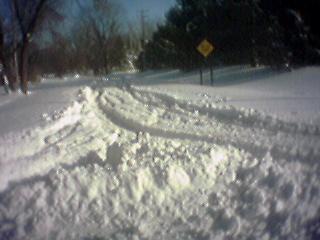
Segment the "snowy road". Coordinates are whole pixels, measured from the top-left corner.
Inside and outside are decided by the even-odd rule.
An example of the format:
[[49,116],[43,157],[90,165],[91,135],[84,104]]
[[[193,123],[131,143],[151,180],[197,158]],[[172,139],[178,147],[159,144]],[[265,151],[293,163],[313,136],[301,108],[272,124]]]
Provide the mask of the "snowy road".
[[40,124],[42,119],[41,116],[45,113],[51,114],[55,111],[59,111],[72,102],[72,99],[79,89],[79,86],[84,85],[90,85],[89,81],[84,80],[70,83],[55,81],[57,82],[46,82],[33,86],[31,84],[31,95],[26,98],[20,94],[16,94],[12,96],[0,95],[0,137],[13,131],[17,132],[27,128],[31,128]]
[[[320,163],[320,136],[319,126],[304,122],[288,122],[267,115],[255,110],[238,108],[222,103],[219,97],[192,98],[172,93],[175,86],[135,87],[119,87],[97,84],[97,86],[83,87],[74,99],[71,105],[52,115],[48,114],[39,126],[19,133],[6,135],[0,138],[0,239],[297,239],[315,239],[319,237],[320,207]],[[162,89],[171,89],[171,93]]]

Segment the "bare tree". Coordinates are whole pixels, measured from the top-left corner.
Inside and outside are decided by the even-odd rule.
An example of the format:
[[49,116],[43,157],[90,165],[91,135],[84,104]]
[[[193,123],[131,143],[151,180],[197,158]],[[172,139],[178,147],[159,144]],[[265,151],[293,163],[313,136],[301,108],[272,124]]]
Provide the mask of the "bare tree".
[[9,62],[7,58],[6,57],[7,47],[5,44],[5,31],[7,30],[5,27],[4,21],[4,17],[2,16],[0,16],[0,79],[1,85],[3,84],[7,92],[9,92],[9,87],[8,89],[9,81],[8,75],[9,71]]
[[0,85],[5,85],[5,68],[4,51],[4,36],[3,32],[2,21],[0,17]]
[[39,22],[41,17],[45,17],[42,14],[46,4],[48,3],[48,0],[13,0],[13,4],[16,18],[20,29],[20,35],[21,43],[20,54],[19,69],[19,73],[21,85],[21,89],[23,93],[27,94],[28,88],[28,53],[31,40],[37,26]]
[[4,63],[4,39],[3,26],[2,22],[3,22],[2,18],[0,18],[0,64],[3,65]]
[[55,5],[58,5],[59,1],[47,0],[13,0],[13,7],[14,15],[16,19],[19,29],[18,37],[20,41],[19,48],[19,74],[21,86],[22,91],[27,95],[28,85],[28,60],[30,44],[33,39],[33,35],[41,28],[48,19],[55,20],[58,15],[54,10]]
[[86,59],[87,65],[97,74],[107,73],[111,71],[113,67],[121,65],[121,62],[125,56],[123,40],[121,35],[119,19],[119,6],[115,4],[115,2],[107,0],[93,0],[90,5],[83,6],[80,1],[77,1],[79,7],[81,11],[81,18],[76,27],[76,46],[78,46],[79,50]]

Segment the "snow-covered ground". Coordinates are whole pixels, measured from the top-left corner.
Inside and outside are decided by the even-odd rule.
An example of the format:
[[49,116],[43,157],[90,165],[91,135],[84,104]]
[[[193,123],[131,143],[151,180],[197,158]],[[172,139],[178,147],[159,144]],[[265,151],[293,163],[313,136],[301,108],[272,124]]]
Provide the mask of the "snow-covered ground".
[[196,72],[162,71],[132,74],[118,73],[99,79],[82,77],[78,79],[47,80],[31,89],[31,94],[27,97],[18,95],[0,96],[0,239],[318,239],[320,235],[320,97],[320,68],[310,67],[284,73],[277,73],[265,68],[256,69],[240,66],[216,69],[214,87],[197,85],[198,77]]

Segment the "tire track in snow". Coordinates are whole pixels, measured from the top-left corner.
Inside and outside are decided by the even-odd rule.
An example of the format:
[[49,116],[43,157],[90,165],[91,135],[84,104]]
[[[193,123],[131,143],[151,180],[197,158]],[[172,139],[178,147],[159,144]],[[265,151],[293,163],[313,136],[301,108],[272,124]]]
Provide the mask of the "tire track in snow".
[[[308,153],[300,154],[295,152],[291,152],[290,146],[283,146],[282,142],[275,139],[273,139],[273,145],[269,145],[265,143],[258,145],[252,140],[248,140],[233,136],[226,140],[226,133],[218,133],[213,136],[203,135],[199,135],[192,133],[181,132],[172,130],[149,126],[145,124],[140,123],[135,119],[129,118],[116,109],[117,107],[126,108],[124,107],[131,108],[131,106],[127,106],[128,102],[124,100],[125,96],[119,96],[119,93],[111,93],[107,96],[100,95],[96,101],[99,103],[99,107],[105,115],[109,121],[123,129],[136,133],[143,132],[147,132],[152,136],[173,139],[196,141],[201,141],[222,146],[227,146],[229,145],[245,151],[251,153],[253,157],[261,158],[269,152],[276,158],[281,158],[289,160],[296,158],[304,158],[308,161],[319,157],[319,154],[315,152],[312,148],[305,151]],[[107,102],[108,103],[103,105],[99,99],[104,97]],[[149,102],[144,103],[139,101],[140,105],[145,107]],[[172,113],[172,109],[168,108],[164,110]],[[119,100],[111,99],[111,97],[121,98]],[[117,102],[126,105],[117,106]],[[250,131],[250,128],[244,128],[244,131]],[[153,105],[154,107],[158,107],[157,105]],[[227,136],[231,136],[230,132]],[[127,109],[121,109],[125,111]],[[261,133],[262,136],[265,135]],[[224,123],[222,124],[229,125]]]
[[[262,137],[262,141],[267,136],[274,145],[271,150],[276,157],[284,156],[283,153],[290,153],[291,150],[281,150],[281,148],[286,149],[291,149],[294,144],[298,144],[302,145],[305,150],[304,153],[299,153],[287,154],[293,157],[301,157],[302,154],[310,158],[320,157],[320,155],[316,148],[308,147],[313,143],[318,142],[319,127],[305,124],[304,125],[300,125],[293,123],[289,123],[267,116],[266,119],[262,119],[260,114],[255,112],[251,115],[245,116],[246,114],[242,111],[234,109],[221,109],[206,107],[200,107],[196,105],[184,102],[166,94],[149,92],[145,90],[139,90],[128,87],[128,91],[133,98],[145,105],[150,105],[154,107],[163,109],[180,114],[192,113],[187,117],[194,117],[198,118],[202,116],[219,122],[223,125],[233,126],[242,130],[247,133]],[[294,136],[299,136],[300,142],[296,142],[293,144],[285,145],[285,141],[278,140],[275,136],[280,133],[283,135],[282,138],[291,138]],[[232,136],[233,134],[230,132],[224,135]],[[242,141],[244,140],[238,137],[238,141]],[[252,141],[253,146],[256,141]],[[195,115],[196,111],[199,115]],[[267,146],[271,144],[263,144]],[[318,143],[318,150],[320,147]],[[272,122],[272,126],[269,122]],[[304,152],[301,149],[300,152]],[[306,144],[301,144],[303,142]]]
[[[234,108],[230,109],[222,108],[211,108],[206,106],[200,107],[194,104],[184,102],[169,95],[156,92],[149,92],[145,90],[140,90],[130,87],[128,90],[132,97],[139,101],[143,104],[150,104],[156,107],[161,107],[159,102],[165,105],[169,108],[176,105],[185,111],[192,113],[196,111],[201,115],[206,116],[212,117],[218,120],[228,124],[232,124],[240,127],[249,128],[247,127],[262,128],[274,132],[282,132],[290,134],[298,134],[310,136],[320,136],[320,130],[318,126],[314,126],[307,124],[300,124],[285,122],[284,121],[267,116],[266,119],[262,119],[262,115],[255,112],[247,114],[242,111],[238,110]],[[142,98],[147,96],[148,100],[147,101]],[[139,97],[138,94],[139,94],[144,97]],[[273,121],[272,125],[269,123]],[[184,113],[182,110],[180,113]]]

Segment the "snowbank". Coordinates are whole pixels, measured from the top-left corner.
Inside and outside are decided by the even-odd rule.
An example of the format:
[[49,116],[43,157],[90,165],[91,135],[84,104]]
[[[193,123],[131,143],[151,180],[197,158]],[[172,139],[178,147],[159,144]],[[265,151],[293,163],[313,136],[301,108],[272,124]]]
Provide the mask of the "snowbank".
[[[41,124],[22,132],[6,134],[0,137],[0,239],[309,239],[319,237],[320,195],[319,187],[320,177],[320,131],[317,125],[305,122],[287,122],[252,109],[243,109],[226,104],[222,97],[213,96],[204,88],[193,96],[187,90],[184,97],[182,90],[174,85],[147,87],[119,87],[100,83],[95,86],[83,87],[69,105],[52,114],[43,114]],[[151,76],[142,76],[152,79],[179,73],[171,72],[165,75]],[[135,81],[129,76],[130,81]]]

